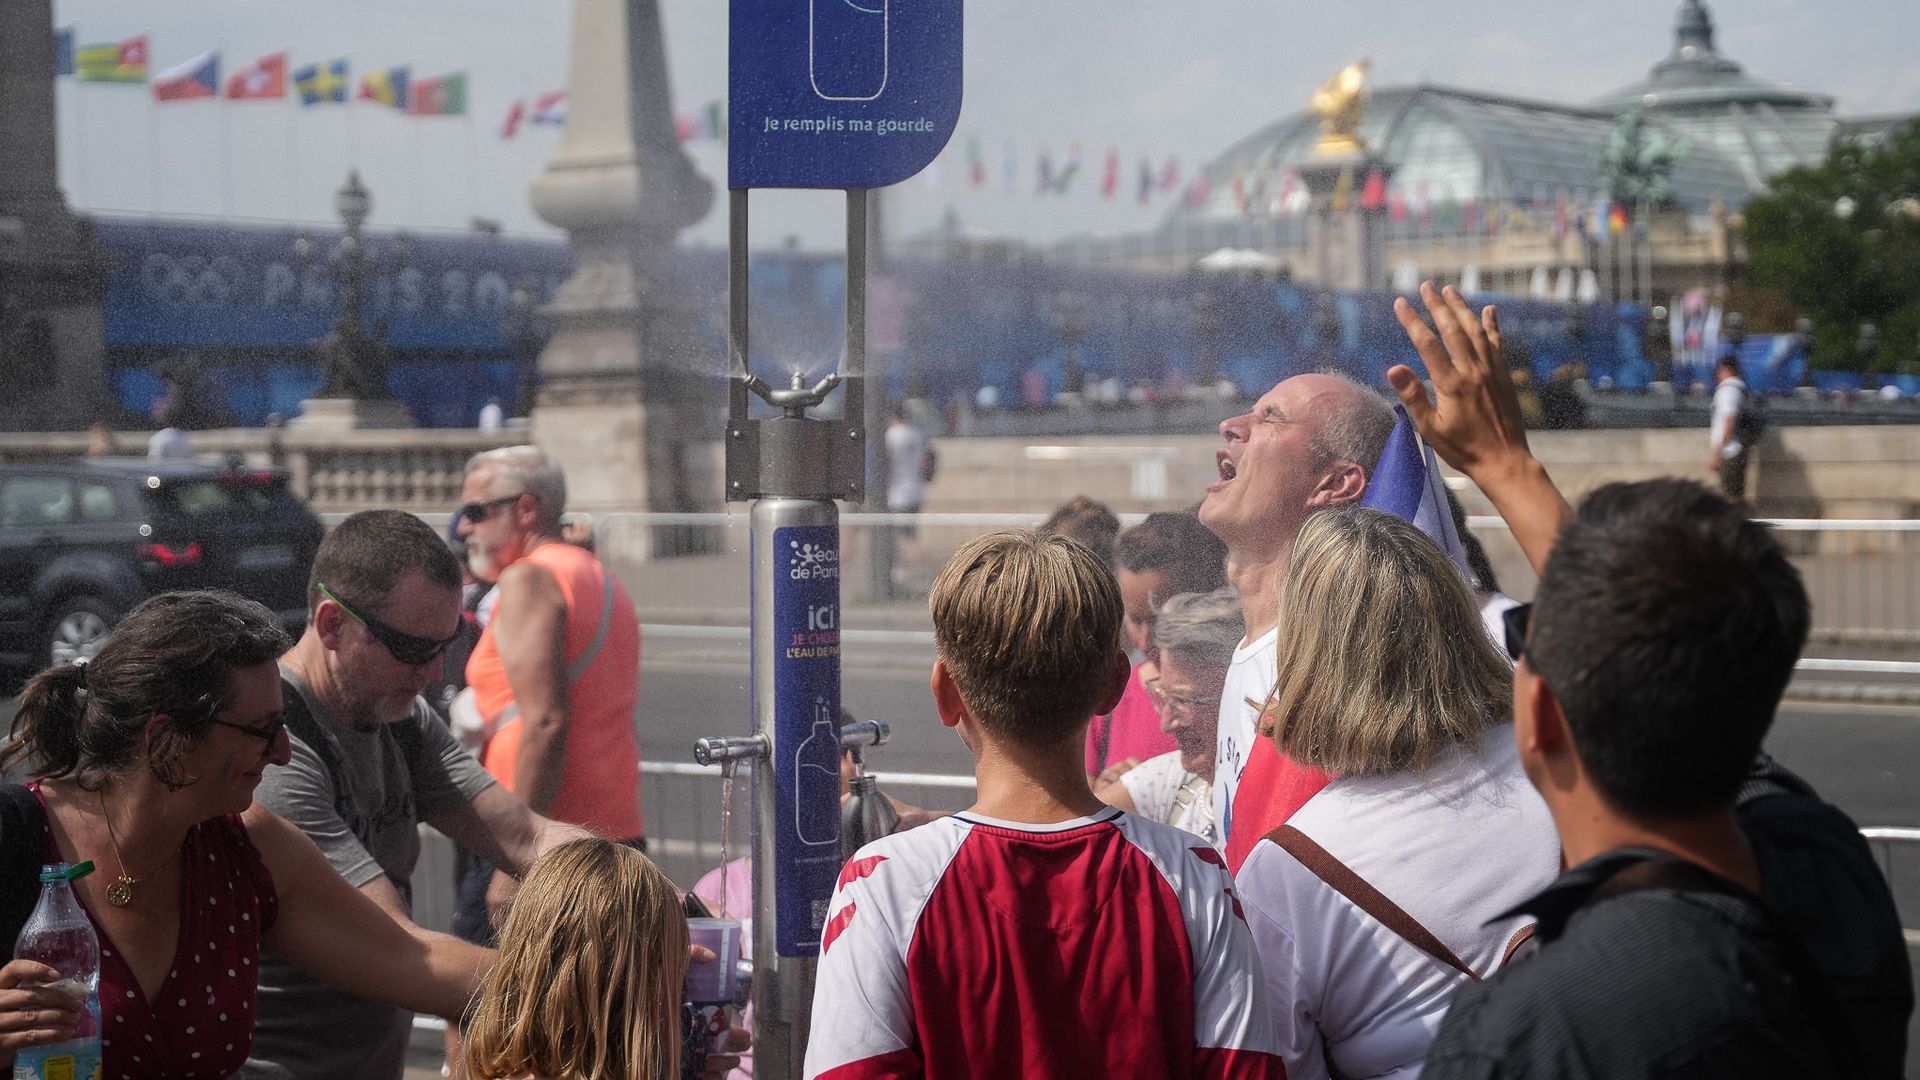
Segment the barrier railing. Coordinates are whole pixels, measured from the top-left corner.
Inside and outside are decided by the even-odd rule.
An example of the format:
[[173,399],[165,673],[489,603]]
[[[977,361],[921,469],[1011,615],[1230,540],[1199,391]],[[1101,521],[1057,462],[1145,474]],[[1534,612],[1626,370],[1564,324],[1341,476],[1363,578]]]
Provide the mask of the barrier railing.
[[[1920,828],[1874,826],[1861,828],[1860,832],[1878,852],[1882,872],[1897,897],[1899,894],[1899,879],[1896,875],[1895,849],[1909,845],[1920,845]],[[1908,947],[1920,946],[1920,930],[1905,927],[1903,931]],[[1903,928],[1907,921],[1903,912]]]

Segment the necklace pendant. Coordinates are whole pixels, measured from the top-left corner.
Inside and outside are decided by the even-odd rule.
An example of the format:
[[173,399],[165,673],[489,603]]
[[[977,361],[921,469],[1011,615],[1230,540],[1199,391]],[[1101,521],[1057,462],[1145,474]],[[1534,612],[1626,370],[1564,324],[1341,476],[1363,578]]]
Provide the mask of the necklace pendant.
[[109,904],[117,908],[122,908],[130,904],[133,898],[133,880],[123,874],[107,886],[105,894]]

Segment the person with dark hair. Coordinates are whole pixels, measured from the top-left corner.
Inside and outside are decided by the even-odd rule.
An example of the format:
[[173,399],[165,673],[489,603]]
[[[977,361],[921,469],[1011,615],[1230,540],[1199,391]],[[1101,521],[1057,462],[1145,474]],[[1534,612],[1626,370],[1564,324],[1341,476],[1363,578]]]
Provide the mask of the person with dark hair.
[[1093,719],[1087,738],[1087,770],[1098,789],[1140,763],[1178,749],[1173,737],[1161,729],[1161,715],[1153,699],[1158,673],[1152,639],[1157,611],[1172,595],[1187,593],[1209,593],[1226,586],[1225,546],[1190,512],[1157,512],[1120,534],[1115,550],[1115,574],[1124,605],[1124,639],[1137,660],[1125,694],[1113,712]]
[[842,872],[826,915],[804,1071],[805,1077],[1038,1076],[1282,1078],[1253,944],[1220,854],[1193,834],[1103,805],[1090,788],[1078,762],[1088,718],[1117,702],[1130,670],[1120,645],[1121,601],[1110,569],[1083,545],[1028,530],[1008,530],[970,540],[943,567],[930,596],[936,651],[930,686],[942,725],[953,728],[975,758],[978,800],[961,813],[876,840],[857,851]]
[[[99,933],[103,1076],[144,1078],[229,1075],[245,1061],[253,1039],[256,980],[263,946],[348,992],[458,1020],[493,955],[449,936],[407,931],[335,872],[307,836],[253,799],[264,771],[289,759],[286,716],[275,659],[289,643],[272,611],[226,592],[162,593],[129,611],[91,662],[53,667],[33,677],[20,697],[11,743],[0,751],[0,770],[25,765],[38,780],[0,793],[6,852],[0,942],[9,954],[36,896],[39,864],[93,862],[101,871],[73,882]],[[55,978],[44,966],[17,959],[0,970],[0,1056],[67,1037],[77,1004],[42,985]]]
[[1738,500],[1745,497],[1746,477],[1752,449],[1747,416],[1753,405],[1749,388],[1742,378],[1739,360],[1730,352],[1717,360],[1714,371],[1716,387],[1713,395],[1711,417],[1711,450],[1707,465],[1708,473],[1716,476],[1727,498]]
[[[440,678],[445,650],[462,636],[462,569],[441,535],[416,516],[393,509],[352,514],[326,535],[310,568],[308,626],[280,664],[290,735],[290,760],[267,770],[255,798],[305,832],[340,875],[401,925],[411,926],[411,876],[420,853],[418,824],[424,821],[492,864],[520,872],[544,849],[587,833],[536,815],[459,747],[423,692]],[[271,950],[261,960],[259,1011],[252,1058],[239,1075],[246,1077],[317,1076],[400,1077],[412,1026],[409,1012],[331,988]]]
[[1768,529],[1698,483],[1669,479],[1604,486],[1572,511],[1528,449],[1493,307],[1476,314],[1455,291],[1421,288],[1432,328],[1402,299],[1395,311],[1428,370],[1438,400],[1408,366],[1387,374],[1428,444],[1477,483],[1504,517],[1541,577],[1533,604],[1507,613],[1508,651],[1514,659],[1515,738],[1522,765],[1552,814],[1569,871],[1515,910],[1538,918],[1538,953],[1458,992],[1426,1060],[1426,1080],[1531,1076],[1901,1076],[1913,996],[1907,953],[1891,895],[1854,823],[1760,750],[1811,624],[1808,597],[1798,573]]
[[1078,495],[1059,506],[1037,529],[1043,535],[1059,535],[1080,543],[1110,565],[1113,560],[1115,543],[1121,527],[1118,517],[1105,503],[1085,495]]

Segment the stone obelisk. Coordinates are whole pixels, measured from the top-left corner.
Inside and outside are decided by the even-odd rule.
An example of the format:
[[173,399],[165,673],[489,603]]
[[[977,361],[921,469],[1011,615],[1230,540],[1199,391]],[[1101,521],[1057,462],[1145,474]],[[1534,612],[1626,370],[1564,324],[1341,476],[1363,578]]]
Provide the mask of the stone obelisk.
[[[567,471],[570,508],[585,511],[697,509],[720,506],[720,478],[714,464],[724,411],[724,357],[698,343],[696,314],[666,265],[674,237],[708,212],[713,186],[696,172],[675,134],[658,0],[573,0],[567,118],[559,149],[531,190],[532,206],[543,219],[568,231],[576,254],[576,269],[543,311],[555,331],[538,362],[540,388],[531,419],[532,438]],[[616,559],[645,558],[654,553],[647,542],[623,532]]]
[[101,311],[105,281],[105,261],[86,226],[71,213],[57,181],[52,15],[51,0],[8,0],[0,5],[0,430],[77,429],[100,417],[107,404],[102,373],[104,351]]

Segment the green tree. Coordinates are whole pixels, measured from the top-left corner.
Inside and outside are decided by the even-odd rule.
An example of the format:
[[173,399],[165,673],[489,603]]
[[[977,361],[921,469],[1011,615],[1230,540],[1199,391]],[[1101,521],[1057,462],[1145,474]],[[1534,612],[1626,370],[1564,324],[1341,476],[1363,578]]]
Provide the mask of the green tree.
[[1872,321],[1881,331],[1881,349],[1868,362],[1873,370],[1891,370],[1895,363],[1913,360],[1920,337],[1920,123],[1908,123],[1874,146],[1848,139],[1837,140],[1824,164],[1794,168],[1774,178],[1768,191],[1748,202],[1744,213],[1750,272],[1756,284],[1782,291],[1797,308],[1815,321],[1812,363],[1823,368],[1860,369],[1855,347],[1860,324]]

